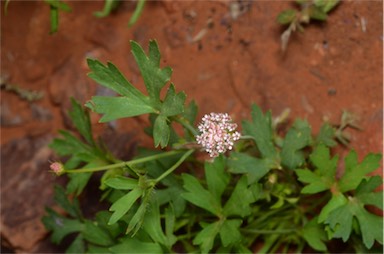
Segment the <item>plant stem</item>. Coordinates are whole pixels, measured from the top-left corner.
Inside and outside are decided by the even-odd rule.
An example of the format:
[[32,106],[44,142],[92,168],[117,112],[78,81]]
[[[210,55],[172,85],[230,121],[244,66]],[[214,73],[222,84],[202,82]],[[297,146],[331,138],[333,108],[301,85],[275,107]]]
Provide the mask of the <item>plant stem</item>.
[[133,165],[153,160],[159,159],[161,158],[171,156],[179,153],[182,151],[178,151],[172,150],[174,151],[171,151],[159,154],[149,156],[132,160],[130,161],[121,162],[109,165],[98,167],[93,168],[75,169],[69,170],[65,170],[64,173],[83,173],[92,172],[103,171],[111,169],[116,168],[127,166],[133,166]]
[[177,169],[180,164],[190,155],[195,151],[191,149],[192,150],[188,150],[175,164],[161,175],[156,179],[155,178],[155,183],[157,183],[159,182],[171,173],[176,169]]
[[239,138],[242,140],[250,139],[254,139],[255,138],[249,135],[243,135]]
[[194,127],[183,117],[179,116],[180,117],[175,117],[174,120],[179,123],[187,129],[188,129],[195,137],[198,133]]

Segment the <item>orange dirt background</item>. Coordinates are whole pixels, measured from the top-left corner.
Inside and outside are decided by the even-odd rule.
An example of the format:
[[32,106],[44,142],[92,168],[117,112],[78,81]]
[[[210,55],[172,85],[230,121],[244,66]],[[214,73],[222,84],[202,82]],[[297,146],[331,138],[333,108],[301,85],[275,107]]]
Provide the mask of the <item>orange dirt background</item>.
[[[291,109],[290,121],[297,117],[307,119],[316,134],[325,119],[335,124],[339,123],[344,109],[357,115],[363,131],[348,129],[351,135],[351,147],[357,150],[361,157],[370,152],[383,152],[383,1],[357,1],[351,0],[342,2],[330,15],[327,22],[310,24],[303,33],[297,33],[292,36],[285,56],[280,49],[280,35],[285,29],[276,22],[276,16],[284,9],[298,7],[290,1],[211,1],[148,1],[138,22],[130,29],[127,25],[135,7],[135,2],[123,1],[117,10],[107,18],[95,18],[92,13],[103,9],[103,1],[66,1],[72,9],[71,13],[60,12],[59,32],[49,36],[49,7],[42,1],[10,1],[7,16],[3,14],[4,2],[1,3],[1,83],[13,84],[25,89],[43,92],[45,96],[40,100],[31,103],[2,88],[1,95],[1,245],[9,250],[24,252],[61,251],[47,241],[47,235],[40,220],[46,206],[52,205],[53,184],[60,181],[47,172],[50,159],[57,159],[47,146],[60,128],[71,128],[67,114],[72,96],[84,104],[94,94],[105,95],[109,92],[101,88],[86,76],[88,70],[85,59],[90,57],[113,62],[132,83],[144,90],[139,71],[130,52],[129,40],[138,41],[146,50],[149,39],[156,39],[162,53],[162,65],[173,67],[172,81],[178,91],[186,91],[188,101],[195,99],[199,107],[199,117],[208,112],[229,112],[237,122],[249,117],[251,103],[256,103],[265,111],[270,109],[275,117],[287,108]],[[142,132],[147,123],[146,116],[104,125],[97,123],[98,116],[92,115],[95,131],[108,140],[108,144],[120,157],[130,157],[135,146],[150,146],[151,142]],[[233,18],[233,6],[240,8],[239,17]],[[342,154],[346,155],[347,149],[339,149]]]

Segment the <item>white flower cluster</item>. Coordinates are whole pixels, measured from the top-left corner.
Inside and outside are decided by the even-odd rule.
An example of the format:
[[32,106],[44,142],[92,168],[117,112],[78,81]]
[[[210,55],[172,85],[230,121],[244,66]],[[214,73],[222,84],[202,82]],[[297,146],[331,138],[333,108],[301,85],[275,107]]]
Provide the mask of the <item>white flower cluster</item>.
[[204,116],[198,128],[201,134],[196,136],[197,143],[201,145],[210,155],[210,157],[216,157],[220,154],[232,149],[235,141],[240,139],[241,134],[237,130],[236,132],[237,124],[232,122],[231,117],[226,113],[211,113]]

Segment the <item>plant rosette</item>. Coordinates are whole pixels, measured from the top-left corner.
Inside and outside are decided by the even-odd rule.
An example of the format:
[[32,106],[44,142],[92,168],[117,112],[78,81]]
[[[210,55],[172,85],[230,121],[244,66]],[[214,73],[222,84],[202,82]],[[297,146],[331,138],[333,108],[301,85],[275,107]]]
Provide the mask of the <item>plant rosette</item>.
[[[313,136],[308,121],[296,119],[292,126],[282,132],[280,127],[287,117],[286,113],[273,119],[271,112],[264,113],[257,105],[253,105],[250,119],[241,122],[241,133],[237,124],[228,113],[211,113],[204,116],[196,128],[197,105],[192,101],[187,105],[185,92],[177,92],[174,84],[170,82],[172,68],[160,68],[160,54],[157,41],[150,41],[148,54],[137,42],[131,41],[132,53],[141,72],[147,93],[143,93],[128,81],[113,63],[104,64],[94,59],[88,59],[89,77],[101,85],[116,92],[118,97],[95,96],[83,106],[72,99],[72,109],[69,114],[79,135],[66,131],[60,131],[61,137],[54,139],[50,146],[60,157],[66,158],[65,163],[55,162],[51,164],[51,170],[62,177],[67,176],[69,180],[65,187],[56,186],[55,191],[55,201],[66,211],[65,216],[48,207],[43,223],[51,233],[52,242],[58,244],[70,235],[74,237],[66,252],[87,253],[174,253],[178,252],[263,253],[275,253],[302,252],[309,248],[314,251],[327,253],[334,244],[342,241],[347,243],[342,252],[373,252],[382,250],[383,238],[383,218],[370,212],[367,206],[383,209],[383,193],[375,191],[382,183],[382,178],[371,174],[380,166],[381,154],[369,154],[359,163],[357,153],[351,150],[343,161],[344,169],[341,175],[336,174],[340,158],[331,154],[331,147],[336,146],[337,137],[347,125],[337,128],[325,122],[317,136]],[[93,135],[89,115],[89,109],[102,115],[100,122],[105,122],[142,115],[149,115],[149,126],[145,131],[152,136],[155,149],[141,148],[131,160],[120,161]],[[110,205],[108,210],[101,210],[91,217],[85,217],[80,207],[81,195],[88,186],[92,176],[99,180],[102,194],[99,198]],[[197,159],[195,151],[202,151],[209,154],[209,160]],[[160,92],[167,86],[166,93]]]

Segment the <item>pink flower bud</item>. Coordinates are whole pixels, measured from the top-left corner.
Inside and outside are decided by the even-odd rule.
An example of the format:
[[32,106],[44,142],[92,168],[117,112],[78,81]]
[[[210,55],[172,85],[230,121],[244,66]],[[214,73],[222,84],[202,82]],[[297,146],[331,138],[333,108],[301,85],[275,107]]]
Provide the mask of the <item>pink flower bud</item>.
[[211,113],[204,116],[198,128],[201,134],[196,136],[197,143],[201,145],[205,150],[205,151],[209,153],[211,157],[216,157],[220,155],[218,154],[224,153],[228,150],[232,150],[235,141],[239,139],[241,135],[239,132],[235,131],[237,127],[237,124],[232,122],[231,117],[226,113]]
[[58,162],[55,162],[50,165],[50,169],[57,175],[59,175],[63,173],[64,172],[64,168],[63,164]]

